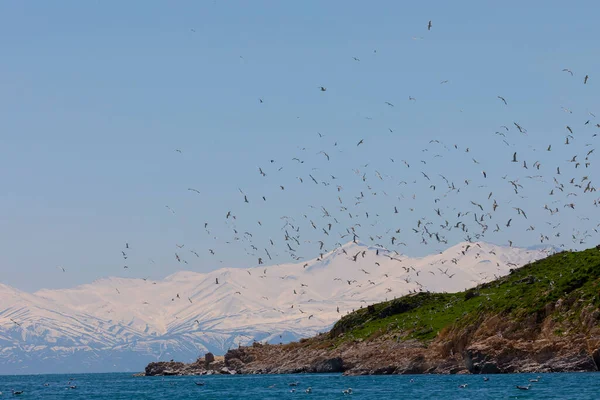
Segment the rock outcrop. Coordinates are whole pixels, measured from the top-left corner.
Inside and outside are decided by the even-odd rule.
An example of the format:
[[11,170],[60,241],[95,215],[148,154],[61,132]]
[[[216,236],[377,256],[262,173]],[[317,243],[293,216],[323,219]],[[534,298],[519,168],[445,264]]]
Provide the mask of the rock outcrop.
[[177,376],[190,375],[235,374],[237,373],[236,369],[227,367],[223,357],[215,357],[212,353],[208,353],[203,357],[199,358],[193,363],[186,364],[186,363],[170,361],[171,362],[153,362],[147,365],[145,369],[144,376]]

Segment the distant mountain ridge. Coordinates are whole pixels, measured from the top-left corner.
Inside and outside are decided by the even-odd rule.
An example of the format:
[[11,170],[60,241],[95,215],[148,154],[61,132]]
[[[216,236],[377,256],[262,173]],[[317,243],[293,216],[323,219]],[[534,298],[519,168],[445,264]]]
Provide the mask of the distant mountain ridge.
[[355,309],[416,291],[453,292],[462,290],[507,274],[510,269],[544,257],[553,249],[528,249],[498,246],[486,243],[460,243],[440,253],[420,258],[411,258],[393,251],[351,242],[316,259],[300,263],[243,269],[225,268],[203,274],[186,271],[178,272],[160,281],[152,282],[141,279],[107,278],[69,289],[39,291],[31,295],[0,283],[0,373],[89,372],[134,371],[151,361],[176,359],[190,362],[207,351],[223,355],[229,348],[258,341],[275,343],[292,341],[328,330],[343,315]]

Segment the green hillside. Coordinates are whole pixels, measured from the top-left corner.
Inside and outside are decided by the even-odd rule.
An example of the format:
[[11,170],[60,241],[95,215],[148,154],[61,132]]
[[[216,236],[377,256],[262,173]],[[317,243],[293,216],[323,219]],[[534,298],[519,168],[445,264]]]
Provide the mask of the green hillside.
[[[334,326],[328,336],[334,346],[349,340],[371,340],[383,335],[391,335],[398,340],[417,339],[426,342],[451,329],[474,326],[485,316],[500,315],[519,326],[519,335],[527,335],[526,329],[536,330],[545,318],[551,317],[556,323],[555,335],[568,334],[574,330],[584,333],[589,327],[589,321],[582,321],[583,315],[582,310],[591,306],[597,310],[600,306],[600,248],[594,248],[579,252],[561,252],[514,270],[507,276],[464,292],[454,293],[418,293],[360,309],[342,318]],[[557,303],[566,307],[556,307]]]

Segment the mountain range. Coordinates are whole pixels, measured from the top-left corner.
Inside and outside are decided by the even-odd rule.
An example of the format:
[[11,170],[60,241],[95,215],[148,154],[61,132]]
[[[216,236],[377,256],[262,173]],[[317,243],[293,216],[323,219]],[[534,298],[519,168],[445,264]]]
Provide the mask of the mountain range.
[[549,248],[530,249],[499,246],[487,243],[460,243],[440,253],[414,259],[397,252],[351,242],[315,259],[300,263],[248,268],[223,268],[208,273],[178,272],[159,281],[110,277],[69,289],[41,290],[30,294],[0,283],[0,374],[140,371],[150,361],[169,360],[192,361],[207,351],[223,355],[228,349],[254,342],[285,343],[326,331],[343,315],[369,304],[419,291],[457,292],[508,274],[512,269],[545,257],[555,249]]

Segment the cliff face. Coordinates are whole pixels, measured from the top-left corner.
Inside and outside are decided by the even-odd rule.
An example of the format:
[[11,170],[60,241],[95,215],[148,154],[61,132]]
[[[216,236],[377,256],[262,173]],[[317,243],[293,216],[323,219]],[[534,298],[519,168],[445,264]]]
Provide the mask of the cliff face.
[[497,373],[598,371],[600,367],[600,342],[599,311],[584,310],[582,317],[589,322],[588,331],[562,335],[557,334],[556,323],[549,317],[529,327],[506,322],[505,316],[499,315],[486,316],[476,323],[461,329],[449,329],[443,332],[435,339],[427,343],[417,340],[399,340],[394,334],[385,334],[373,340],[353,340],[335,346],[335,341],[324,335],[298,343],[286,345],[256,345],[229,351],[225,357],[225,363],[241,373],[296,373],[343,372],[347,374],[412,374],[429,373],[452,374],[461,373],[490,374]]
[[[246,374],[261,373],[305,373],[342,372],[348,374],[403,374],[436,373],[448,374],[473,373],[489,374],[498,373],[596,371],[600,370],[600,252],[597,248],[578,253],[561,253],[514,271],[511,275],[462,293],[446,294],[421,293],[369,306],[343,317],[329,333],[285,345],[268,345],[258,344],[229,351],[224,358],[224,365],[228,370]],[[200,372],[184,365],[178,369],[185,374]]]

